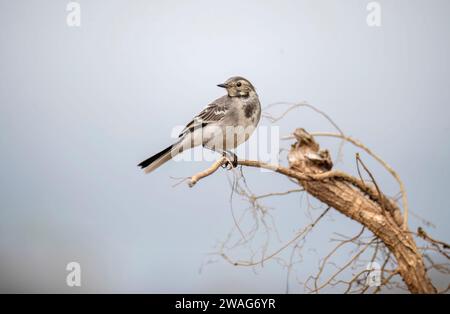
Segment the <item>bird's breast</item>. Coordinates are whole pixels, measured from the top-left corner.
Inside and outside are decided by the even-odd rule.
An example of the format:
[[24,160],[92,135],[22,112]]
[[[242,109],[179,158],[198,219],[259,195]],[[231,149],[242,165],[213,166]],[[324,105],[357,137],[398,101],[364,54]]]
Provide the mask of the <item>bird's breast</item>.
[[260,104],[258,100],[259,99],[254,99],[254,100],[246,102],[242,105],[242,113],[243,111],[242,117],[241,115],[243,121],[242,122],[243,125],[252,125],[256,126],[258,124],[260,117],[261,113]]

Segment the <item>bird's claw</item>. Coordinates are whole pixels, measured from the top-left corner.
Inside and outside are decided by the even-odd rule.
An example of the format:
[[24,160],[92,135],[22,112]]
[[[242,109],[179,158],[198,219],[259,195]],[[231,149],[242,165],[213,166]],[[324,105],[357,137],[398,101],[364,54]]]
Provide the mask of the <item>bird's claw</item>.
[[227,170],[231,170],[233,168],[232,165],[233,164],[230,164],[227,160],[221,167]]
[[[230,170],[237,167],[238,165],[238,160],[236,155],[234,154],[232,154],[232,159],[231,163],[229,159],[225,160],[227,161],[222,165],[222,168],[229,170]],[[224,153],[224,157],[228,157],[225,155]]]

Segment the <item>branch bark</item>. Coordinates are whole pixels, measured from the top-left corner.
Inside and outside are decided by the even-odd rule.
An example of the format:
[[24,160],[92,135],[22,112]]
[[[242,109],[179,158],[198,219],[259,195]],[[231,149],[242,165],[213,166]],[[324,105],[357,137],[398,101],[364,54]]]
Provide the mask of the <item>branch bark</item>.
[[[298,129],[293,133],[296,141],[292,146],[288,156],[289,167],[283,167],[269,164],[258,161],[244,160],[238,160],[238,164],[243,166],[269,169],[281,174],[297,180],[298,184],[308,193],[324,203],[369,229],[377,237],[383,242],[396,259],[397,263],[397,270],[411,293],[433,293],[437,292],[427,274],[423,258],[405,222],[405,218],[396,204],[383,194],[376,190],[374,186],[367,184],[352,176],[340,171],[332,170],[332,163],[328,151],[320,150],[320,146],[311,135],[302,129]],[[200,180],[212,174],[222,165],[226,163],[226,158],[221,158],[209,168],[191,177],[188,185],[193,186]]]

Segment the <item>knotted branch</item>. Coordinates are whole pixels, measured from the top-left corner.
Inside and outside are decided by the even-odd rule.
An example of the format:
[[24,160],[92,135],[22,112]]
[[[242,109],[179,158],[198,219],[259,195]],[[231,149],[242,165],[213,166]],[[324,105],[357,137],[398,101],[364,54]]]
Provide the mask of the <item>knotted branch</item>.
[[[388,281],[396,274],[400,275],[411,293],[435,293],[436,289],[429,279],[423,258],[410,232],[405,224],[405,218],[401,213],[400,209],[394,201],[382,193],[375,184],[369,184],[360,179],[341,171],[331,170],[333,165],[328,151],[320,150],[320,146],[310,134],[302,129],[297,129],[294,133],[295,142],[292,146],[288,156],[289,168],[253,160],[238,160],[238,165],[242,166],[268,169],[295,180],[305,191],[328,206],[356,221],[372,232],[377,239],[383,243],[395,259],[397,266],[384,281]],[[220,158],[207,169],[190,177],[189,186],[193,186],[201,180],[212,174],[228,162],[226,158]]]

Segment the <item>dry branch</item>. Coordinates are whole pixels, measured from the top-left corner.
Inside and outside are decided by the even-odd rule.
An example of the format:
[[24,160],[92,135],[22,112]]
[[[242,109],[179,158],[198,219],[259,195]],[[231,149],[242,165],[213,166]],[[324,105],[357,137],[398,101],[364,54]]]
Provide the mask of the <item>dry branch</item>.
[[[341,171],[331,170],[332,166],[331,159],[327,151],[320,150],[320,146],[311,135],[302,129],[297,129],[294,133],[295,142],[292,146],[288,156],[289,167],[285,167],[252,160],[238,160],[238,165],[268,169],[293,179],[308,193],[325,204],[359,223],[373,233],[375,237],[383,243],[390,253],[387,258],[385,264],[388,262],[390,254],[395,258],[397,265],[396,269],[390,271],[385,270],[390,275],[382,281],[387,283],[394,275],[399,274],[411,293],[437,293],[436,289],[429,279],[422,255],[415,242],[403,216],[395,202],[383,194],[378,188]],[[226,158],[221,158],[209,168],[191,177],[188,183],[191,187],[204,178],[214,173],[221,166],[227,163]],[[357,280],[362,272],[350,281],[349,288]],[[277,251],[263,259],[266,260],[276,255]],[[250,266],[256,263],[243,263],[243,265]],[[395,178],[396,173],[392,169],[391,173]],[[405,200],[403,208],[407,209],[407,204]],[[401,183],[402,194],[406,197]],[[368,248],[367,242],[363,248]],[[364,147],[361,143],[360,147]],[[389,167],[386,163],[385,167]]]

